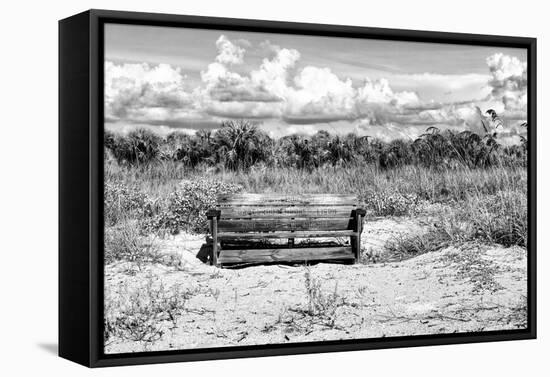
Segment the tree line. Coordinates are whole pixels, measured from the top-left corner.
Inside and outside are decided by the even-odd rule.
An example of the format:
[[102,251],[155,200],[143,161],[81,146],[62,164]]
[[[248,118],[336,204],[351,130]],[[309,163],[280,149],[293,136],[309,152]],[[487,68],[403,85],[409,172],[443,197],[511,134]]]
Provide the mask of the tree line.
[[261,164],[272,167],[289,167],[301,169],[313,169],[327,165],[341,165],[374,164],[383,169],[413,164],[434,168],[452,168],[461,166],[471,168],[497,166],[525,166],[527,155],[527,140],[522,137],[520,145],[502,146],[496,138],[489,135],[483,136],[469,131],[455,132],[448,130],[442,131],[435,127],[428,128],[425,133],[414,140],[397,139],[388,142],[368,136],[359,136],[353,133],[341,136],[322,130],[312,136],[290,135],[277,139],[272,138],[249,121],[224,121],[218,130],[200,130],[191,135],[176,131],[162,137],[147,129],[137,129],[123,135],[106,130],[104,134],[105,152],[113,157],[120,164],[137,165],[169,160],[179,162],[191,168],[202,166],[218,166],[233,170],[245,170],[255,165]]

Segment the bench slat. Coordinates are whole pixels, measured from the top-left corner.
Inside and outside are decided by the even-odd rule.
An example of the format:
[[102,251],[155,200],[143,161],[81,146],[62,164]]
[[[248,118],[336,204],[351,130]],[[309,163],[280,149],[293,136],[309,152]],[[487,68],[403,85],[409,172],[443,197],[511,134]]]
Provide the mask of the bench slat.
[[351,218],[303,219],[294,219],[283,218],[279,219],[262,220],[260,219],[240,220],[226,220],[220,219],[218,223],[218,228],[220,232],[228,232],[277,231],[289,231],[293,230],[297,231],[304,230],[352,230],[353,221]]
[[269,207],[292,206],[320,206],[318,207],[327,206],[334,207],[338,206],[349,207],[357,207],[357,203],[353,202],[343,202],[339,203],[335,202],[317,203],[312,203],[304,201],[290,203],[288,202],[271,202],[266,201],[262,202],[226,202],[217,204],[216,206],[218,209],[238,207]]
[[263,193],[238,193],[234,194],[226,194],[218,195],[218,199],[222,200],[239,198],[241,199],[248,200],[267,199],[278,200],[292,198],[304,198],[315,199],[324,198],[333,199],[331,198],[339,199],[356,200],[357,196],[352,194],[291,194],[293,193],[285,194]]
[[287,232],[265,233],[242,233],[234,232],[218,233],[218,239],[240,239],[244,238],[249,239],[278,238],[299,238],[342,237],[357,236],[357,233],[352,230],[346,230],[344,231],[305,231]]
[[263,207],[241,207],[221,208],[221,219],[242,218],[313,218],[318,217],[329,218],[348,217],[352,216],[353,211],[355,207],[348,206],[344,207],[298,207],[288,206],[282,207],[267,206]]
[[255,194],[237,194],[235,195],[220,195],[218,198],[218,205],[223,205],[236,206],[234,205],[245,206],[250,206],[259,205],[263,206],[268,205],[357,205],[357,197],[353,195],[332,195],[316,194],[312,195],[294,194],[283,195]]
[[222,250],[217,261],[222,264],[225,263],[248,263],[305,261],[323,260],[346,259],[354,259],[351,247],[325,247],[321,248],[305,248],[283,249],[255,249],[233,250]]

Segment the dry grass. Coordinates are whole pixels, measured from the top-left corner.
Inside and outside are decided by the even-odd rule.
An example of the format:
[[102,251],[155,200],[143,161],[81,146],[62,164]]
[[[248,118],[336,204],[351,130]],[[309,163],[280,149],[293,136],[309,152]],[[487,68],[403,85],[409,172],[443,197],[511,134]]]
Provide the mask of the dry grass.
[[122,166],[113,161],[108,161],[105,166],[105,182],[120,182],[137,189],[146,194],[154,196],[166,196],[175,190],[181,180],[211,179],[233,184],[241,185],[246,192],[310,193],[351,193],[365,196],[370,193],[393,191],[403,194],[413,194],[424,200],[436,201],[447,200],[463,200],[474,193],[487,194],[495,194],[503,190],[524,187],[526,192],[527,173],[524,167],[496,167],[473,169],[464,168],[437,170],[411,165],[381,171],[374,164],[357,166],[326,166],[311,170],[291,168],[273,168],[262,166],[255,166],[246,171],[235,171],[203,167],[191,169],[180,163],[168,161],[134,166],[126,165]]
[[109,264],[118,261],[133,262],[140,270],[142,265],[147,262],[157,262],[160,258],[159,247],[154,237],[149,237],[141,235],[136,221],[127,220],[119,222],[116,226],[106,228],[104,239],[104,253],[105,263]]
[[[463,168],[439,170],[410,165],[387,170],[380,170],[374,165],[332,167],[326,166],[311,170],[292,168],[272,168],[255,166],[246,171],[218,170],[203,167],[190,170],[183,165],[173,162],[121,166],[113,161],[106,163],[105,174],[107,182],[130,187],[124,191],[130,193],[130,205],[138,199],[152,209],[143,214],[135,211],[129,204],[130,215],[143,217],[160,215],[164,218],[169,214],[176,214],[177,219],[170,228],[171,232],[177,231],[177,227],[204,223],[204,218],[195,218],[204,212],[204,208],[190,208],[184,213],[176,213],[170,205],[175,197],[181,194],[181,181],[193,182],[208,181],[217,186],[240,187],[246,192],[315,193],[350,193],[358,195],[372,214],[380,216],[398,216],[414,214],[422,210],[418,203],[442,203],[447,210],[441,214],[441,224],[456,239],[479,239],[489,243],[526,246],[527,242],[527,173],[524,167],[494,167],[473,169]],[[449,230],[449,218],[453,223]],[[204,226],[193,227],[205,230]]]
[[106,291],[104,322],[104,338],[105,344],[118,340],[127,340],[145,343],[153,343],[161,339],[167,331],[176,327],[178,318],[184,313],[186,302],[198,292],[190,289],[184,289],[177,285],[168,288],[163,285],[162,281],[152,275],[148,275],[144,283],[137,287],[131,287],[127,284],[117,286],[115,291]]
[[379,261],[401,261],[429,252],[437,251],[450,245],[453,240],[452,235],[442,228],[435,228],[423,234],[417,234],[406,236],[402,235],[392,239],[386,243],[385,248],[388,253],[382,258],[378,258]]

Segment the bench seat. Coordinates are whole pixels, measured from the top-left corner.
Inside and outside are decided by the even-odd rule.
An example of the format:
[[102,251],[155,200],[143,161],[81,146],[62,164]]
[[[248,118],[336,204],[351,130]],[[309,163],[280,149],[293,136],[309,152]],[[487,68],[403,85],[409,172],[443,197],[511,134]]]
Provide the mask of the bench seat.
[[353,261],[355,258],[351,246],[344,246],[340,247],[308,247],[301,248],[299,247],[290,249],[286,248],[260,249],[237,249],[223,250],[218,259],[218,263],[223,264],[263,263],[276,262],[302,262],[326,260],[348,260]]
[[243,238],[250,239],[277,238],[331,238],[357,236],[358,233],[352,230],[346,230],[342,231],[306,231],[284,232],[278,232],[244,233],[232,232],[218,233],[218,239],[222,240],[227,239],[239,239]]

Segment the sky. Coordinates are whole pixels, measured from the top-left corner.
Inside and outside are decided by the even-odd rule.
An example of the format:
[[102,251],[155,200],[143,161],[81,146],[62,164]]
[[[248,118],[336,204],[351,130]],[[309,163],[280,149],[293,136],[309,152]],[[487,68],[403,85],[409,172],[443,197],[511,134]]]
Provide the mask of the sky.
[[527,50],[465,45],[421,43],[296,35],[112,24],[106,24],[105,30],[105,124],[107,129],[124,132],[141,126],[163,134],[176,130],[192,134],[200,129],[217,129],[224,120],[247,119],[275,138],[290,134],[310,135],[322,130],[342,134],[352,132],[388,140],[399,138],[415,138],[433,125],[441,129],[482,131],[480,120],[488,109],[494,109],[504,122],[504,133],[513,139],[524,130],[518,126],[527,119]]

